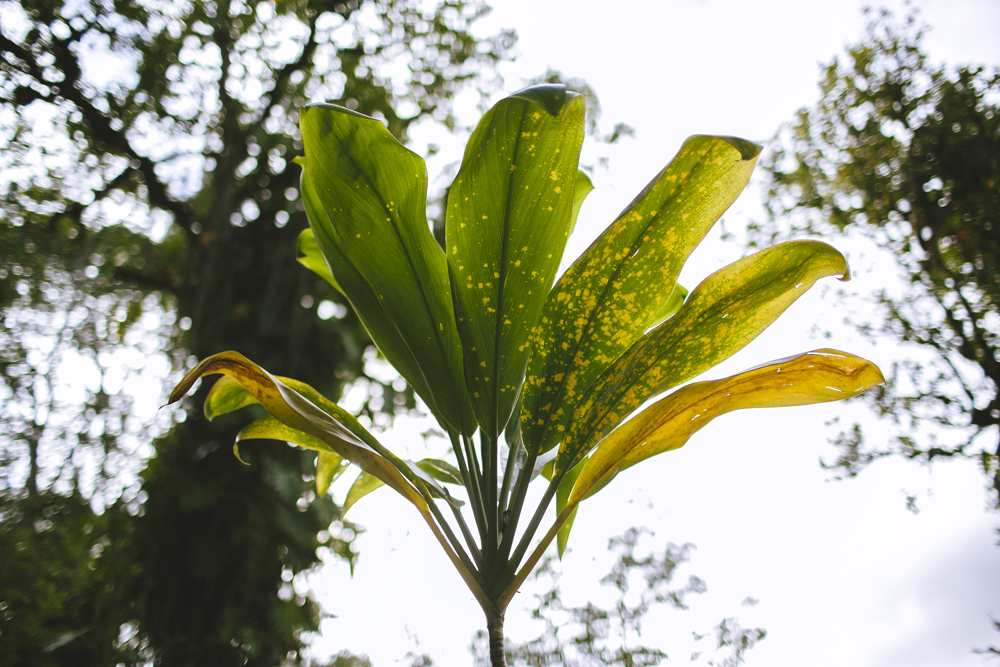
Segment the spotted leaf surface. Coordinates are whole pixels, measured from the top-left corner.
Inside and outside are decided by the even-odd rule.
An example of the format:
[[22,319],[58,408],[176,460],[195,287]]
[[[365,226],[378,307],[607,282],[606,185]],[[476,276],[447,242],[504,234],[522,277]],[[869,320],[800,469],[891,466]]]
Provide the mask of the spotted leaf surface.
[[876,365],[852,354],[831,349],[820,349],[769,363],[724,379],[691,384],[660,400],[614,431],[597,448],[585,464],[575,483],[569,502],[574,503],[594,494],[622,470],[658,454],[680,448],[693,435],[714,418],[739,409],[805,405],[847,399],[886,381]]
[[589,249],[568,269],[551,291],[532,339],[533,350],[525,384],[521,418],[524,441],[529,450],[547,451],[560,442],[573,414],[599,376],[645,333],[670,301],[678,274],[689,255],[746,185],[761,147],[738,138],[698,136],[688,139],[675,157],[649,184]]
[[567,470],[576,465],[591,448],[649,398],[691,379],[740,350],[764,330],[792,303],[822,277],[836,275],[849,280],[849,270],[846,260],[837,250],[824,243],[812,241],[793,241],[775,246],[740,260],[712,274],[695,289],[677,314],[644,336],[602,375],[577,409],[557,459],[557,470]]
[[529,338],[556,273],[572,223],[574,209],[585,194],[586,184],[578,183],[578,159],[584,131],[585,106],[583,98],[559,85],[530,88],[501,101],[485,115],[470,139],[459,172],[449,192],[446,217],[446,249],[464,357],[466,383],[471,394],[476,417],[484,432],[495,437],[506,422],[518,395],[530,351]]
[[335,280],[364,321],[377,345],[424,399],[440,421],[455,431],[471,434],[475,425],[463,378],[461,352],[444,253],[432,236],[426,217],[427,174],[423,159],[403,147],[379,121],[332,105],[310,105],[301,112],[300,122],[305,154],[302,189],[310,224]]

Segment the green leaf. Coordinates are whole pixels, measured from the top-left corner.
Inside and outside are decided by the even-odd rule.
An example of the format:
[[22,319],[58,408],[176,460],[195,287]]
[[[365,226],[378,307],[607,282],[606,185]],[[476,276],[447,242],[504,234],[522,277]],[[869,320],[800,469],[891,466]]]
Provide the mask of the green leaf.
[[333,275],[384,355],[419,393],[444,426],[471,436],[475,427],[471,405],[465,389],[461,359],[462,351],[455,323],[455,317],[445,255],[431,233],[426,216],[427,175],[423,159],[403,147],[379,121],[332,105],[309,105],[299,114],[305,153],[305,167],[302,177],[303,198],[315,237]]
[[593,191],[594,187],[589,177],[582,171],[578,171],[575,184],[574,197],[569,234],[572,234],[575,229],[577,222],[579,213],[586,198]]
[[562,438],[573,414],[599,376],[645,333],[671,299],[678,274],[689,255],[745,187],[761,147],[737,138],[697,136],[687,139],[677,156],[657,175],[615,221],[562,276],[549,295],[532,340],[533,349],[525,385],[521,419],[524,442],[529,451],[543,452],[553,448]]
[[186,374],[171,393],[169,402],[173,403],[179,400],[201,376],[221,373],[237,381],[275,418],[289,428],[306,433],[322,443],[322,449],[333,452],[380,479],[409,500],[428,518],[429,512],[426,502],[411,482],[412,474],[408,466],[390,453],[349,414],[303,383],[290,382],[307,393],[309,397],[280,381],[252,362],[236,352],[223,352],[207,358]]
[[204,415],[210,421],[217,417],[256,403],[256,398],[242,387],[239,382],[227,376],[223,376],[216,381],[210,389],[203,406]]
[[283,423],[271,415],[257,420],[242,429],[237,435],[235,441],[237,445],[244,440],[262,439],[277,440],[291,443],[304,448],[324,452],[329,452],[329,446],[322,440],[302,431],[292,428]]
[[688,294],[688,290],[678,283],[675,283],[672,291],[667,300],[655,316],[651,326],[654,327],[658,326],[678,312],[682,306]]
[[[557,490],[556,499],[556,514],[560,516],[568,504],[577,479],[583,469],[583,465],[579,465],[564,476]],[[557,547],[559,559],[563,557],[568,543],[568,539],[579,507],[573,509],[557,533]]]
[[795,241],[777,245],[740,260],[712,274],[693,291],[678,313],[638,341],[596,382],[574,414],[572,424],[560,448],[556,471],[571,469],[598,442],[648,399],[696,376],[727,358],[746,345],[765,329],[792,303],[822,277],[840,275],[846,281],[850,275],[846,260],[837,250],[824,243],[812,241]]
[[343,518],[351,507],[359,500],[374,491],[383,486],[383,482],[379,479],[367,473],[362,472],[352,485],[349,491],[342,508],[340,516]]
[[337,455],[333,453],[324,451],[320,451],[318,454],[315,481],[316,481],[317,496],[322,497],[327,493],[331,484],[347,469],[347,462]]
[[[412,464],[416,468],[426,473],[432,478],[446,483],[463,485],[459,471],[445,461],[427,458]],[[341,518],[345,515],[348,509],[363,497],[381,487],[383,482],[363,472],[354,483],[349,491],[341,513]],[[434,493],[459,507],[465,503],[452,497],[440,487],[435,487],[439,489]]]
[[493,440],[507,421],[518,396],[530,350],[529,335],[536,322],[557,270],[573,220],[578,196],[578,159],[584,131],[585,105],[582,97],[557,85],[529,88],[499,102],[486,114],[470,138],[459,172],[449,192],[446,216],[446,250],[464,356],[465,376],[479,426]]
[[301,431],[291,428],[271,416],[267,416],[256,421],[245,427],[237,434],[234,451],[239,458],[238,446],[241,441],[255,439],[267,439],[283,441],[305,448],[318,451],[316,478],[317,494],[321,497],[325,495],[330,485],[346,468],[348,462],[336,453],[329,451],[328,446],[321,440]]
[[597,492],[622,470],[658,454],[680,448],[695,433],[716,417],[738,409],[806,405],[849,398],[885,381],[877,366],[867,360],[834,349],[821,349],[771,362],[724,379],[691,384],[660,400],[611,433],[597,448],[583,466],[572,492],[571,503],[579,502]]
[[448,462],[443,460],[430,458],[426,458],[416,463],[416,466],[440,482],[462,486],[464,486],[460,471],[454,466]]
[[343,295],[343,290],[337,282],[329,268],[312,229],[303,229],[298,238],[298,251],[302,256],[297,258],[298,262],[324,279]]

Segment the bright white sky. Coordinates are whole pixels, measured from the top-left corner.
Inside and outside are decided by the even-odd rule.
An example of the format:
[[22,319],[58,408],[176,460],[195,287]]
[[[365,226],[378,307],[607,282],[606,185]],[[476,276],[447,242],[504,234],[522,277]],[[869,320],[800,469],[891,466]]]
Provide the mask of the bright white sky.
[[[569,605],[601,596],[598,580],[608,571],[607,539],[636,524],[656,530],[655,544],[693,542],[699,547],[677,580],[696,573],[708,582],[708,594],[692,598],[692,610],[646,623],[643,641],[662,644],[674,663],[689,661],[691,630],[704,632],[724,617],[736,615],[745,627],[764,626],[769,636],[747,656],[750,666],[960,667],[985,664],[970,649],[1000,642],[988,614],[1000,614],[1000,551],[994,546],[1000,515],[988,513],[983,476],[972,462],[936,464],[932,471],[893,460],[877,464],[853,481],[832,482],[816,461],[832,455],[824,422],[845,411],[842,405],[735,413],[706,426],[685,448],[634,468],[581,508],[564,565],[563,589]],[[587,80],[601,96],[606,126],[621,119],[637,129],[637,137],[610,149],[610,170],[599,172],[566,257],[575,258],[672,156],[687,135],[717,133],[765,141],[799,108],[816,102],[819,66],[859,39],[866,20],[855,0],[646,0],[587,1],[501,0],[489,24],[518,30],[519,61],[502,69],[511,90],[550,67]],[[406,652],[428,653],[442,666],[469,664],[466,648],[474,631],[484,626],[480,610],[416,514],[404,501],[383,490],[360,502],[350,517],[368,529],[357,541],[361,554],[353,578],[345,564],[333,561],[313,582],[332,618],[314,644],[318,656],[343,648],[370,655],[376,667],[407,663]],[[889,342],[864,341],[839,323],[845,316],[838,301],[819,287],[799,301],[772,329],[709,377],[720,377],[795,352],[827,346],[840,347],[885,364],[900,351]],[[924,46],[935,62],[1000,64],[1000,3],[995,0],[926,0],[915,3],[931,29]],[[828,239],[848,253],[856,276],[853,287],[863,294],[889,276],[887,259],[856,246]],[[710,239],[693,257],[681,279],[688,287],[740,254],[739,248]],[[755,182],[725,217],[731,230],[760,213]],[[524,640],[536,634],[525,618],[529,591],[508,610],[507,635]],[[385,441],[403,444],[426,427],[403,419]],[[809,337],[814,321],[840,332],[832,342]],[[918,516],[905,510],[905,491],[920,494]],[[747,595],[761,600],[753,609],[739,606]],[[438,141],[442,139],[430,131],[415,142]],[[443,145],[455,160],[462,148]],[[860,406],[844,417],[863,416]]]

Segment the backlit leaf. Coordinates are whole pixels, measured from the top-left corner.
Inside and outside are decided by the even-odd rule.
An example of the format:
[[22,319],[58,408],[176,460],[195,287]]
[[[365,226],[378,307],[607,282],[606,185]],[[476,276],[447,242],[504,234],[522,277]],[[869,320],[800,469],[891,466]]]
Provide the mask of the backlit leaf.
[[836,275],[849,280],[849,268],[843,256],[828,244],[814,241],[795,241],[777,245],[740,260],[712,274],[693,291],[678,313],[638,341],[598,380],[577,409],[557,460],[556,471],[571,469],[598,442],[648,399],[697,376],[741,349],[763,331],[792,303],[822,277]]
[[334,287],[339,292],[344,293],[326,263],[312,229],[308,228],[301,232],[298,239],[298,252],[303,256],[297,257],[298,262],[321,277]]
[[524,391],[522,425],[524,442],[529,451],[547,451],[561,440],[573,414],[599,376],[642,336],[670,300],[679,273],[688,256],[746,185],[761,147],[744,140],[728,137],[695,136],[687,140],[676,157],[656,176],[616,220],[561,277],[549,295],[532,340],[533,349]]
[[359,500],[374,491],[383,486],[383,482],[379,479],[367,473],[362,472],[352,485],[349,491],[342,508],[340,516],[343,518],[351,507]]
[[556,273],[569,234],[578,197],[578,159],[584,131],[585,104],[582,97],[560,86],[546,85],[527,89],[499,102],[484,117],[469,140],[459,172],[448,194],[446,220],[446,250],[464,356],[466,381],[479,424],[490,437],[495,437],[506,423],[518,396],[530,350],[529,338]]
[[691,384],[658,401],[611,433],[597,448],[585,464],[575,484],[570,502],[577,502],[595,493],[621,471],[645,459],[683,446],[691,436],[716,417],[738,409],[806,405],[849,398],[885,381],[879,369],[869,361],[838,350],[820,349],[769,363],[724,379]]
[[210,389],[203,406],[204,415],[210,421],[217,417],[256,403],[256,398],[251,394],[236,380],[227,376],[223,376],[216,381]]
[[321,451],[318,454],[315,481],[316,482],[317,496],[321,497],[326,494],[330,486],[347,468],[347,462],[338,455],[331,452]]
[[426,216],[427,175],[423,160],[400,144],[379,121],[330,104],[308,105],[299,116],[305,152],[302,191],[312,229],[332,273],[381,350],[425,400],[438,419],[453,430],[471,435],[474,430],[473,414],[464,385],[459,342],[445,256],[430,231]]

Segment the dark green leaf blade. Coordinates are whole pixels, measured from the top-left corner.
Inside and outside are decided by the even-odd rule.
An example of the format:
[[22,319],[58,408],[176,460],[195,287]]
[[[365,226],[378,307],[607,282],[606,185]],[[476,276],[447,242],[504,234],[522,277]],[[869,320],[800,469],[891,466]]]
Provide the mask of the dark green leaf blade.
[[748,182],[761,147],[732,137],[695,136],[687,140],[676,157],[656,176],[616,220],[563,275],[549,295],[537,329],[532,338],[533,349],[524,390],[521,427],[528,451],[547,451],[561,440],[572,414],[602,372],[622,355],[651,325],[668,300],[684,262],[719,217],[729,207]]
[[[461,360],[462,348],[458,337],[445,255],[431,234],[426,217],[427,172],[422,159],[401,145],[379,121],[332,105],[309,105],[299,115],[306,162],[302,178],[304,196],[308,189],[311,212],[310,223],[334,276],[357,311],[366,321],[385,320],[397,331],[385,341],[374,339],[395,366],[398,357],[405,357],[398,348],[400,342],[408,349],[410,358],[403,358],[399,369],[448,428],[471,435],[474,429],[472,410],[465,388]],[[383,326],[369,332],[381,336]]]
[[847,399],[885,382],[878,367],[865,359],[834,349],[820,349],[762,365],[730,377],[688,385],[655,403],[611,433],[598,447],[582,467],[569,502],[579,502],[597,492],[622,470],[658,454],[680,448],[699,430],[716,417],[741,409],[805,405]]
[[446,218],[446,248],[464,357],[466,379],[478,422],[485,433],[494,438],[506,423],[518,395],[530,351],[529,338],[556,273],[572,223],[577,196],[577,168],[584,127],[585,105],[582,97],[559,86],[542,86],[522,91],[498,103],[485,116],[469,140],[461,168],[449,193]]
[[602,375],[577,409],[557,459],[557,470],[567,470],[576,465],[590,449],[648,399],[696,376],[727,358],[746,345],[765,329],[792,303],[822,277],[840,275],[842,280],[849,279],[849,268],[843,256],[828,244],[814,241],[794,241],[777,245],[740,260],[712,274],[694,290],[678,313],[638,341]]

